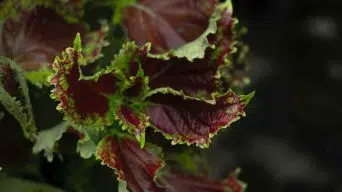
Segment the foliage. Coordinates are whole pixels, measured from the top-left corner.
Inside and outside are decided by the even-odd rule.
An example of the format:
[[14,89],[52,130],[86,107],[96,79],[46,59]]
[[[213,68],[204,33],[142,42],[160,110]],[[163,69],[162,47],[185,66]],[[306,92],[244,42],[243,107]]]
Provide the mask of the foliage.
[[[110,168],[114,169],[119,182],[119,191],[224,191],[239,192],[245,190],[245,185],[237,179],[237,172],[232,172],[229,177],[221,181],[207,178],[198,172],[191,157],[184,154],[173,154],[173,159],[181,159],[185,161],[184,170],[194,170],[189,173],[182,172],[167,163],[168,150],[157,145],[162,142],[150,139],[154,136],[147,129],[159,132],[174,145],[179,144],[193,145],[202,148],[208,148],[212,139],[221,129],[229,127],[236,121],[245,116],[244,110],[255,94],[238,95],[248,80],[245,74],[244,58],[248,48],[239,40],[242,32],[237,29],[237,19],[232,17],[233,9],[230,0],[220,4],[215,0],[179,0],[171,1],[163,0],[111,1],[106,0],[94,2],[84,0],[76,1],[27,1],[5,0],[1,9],[6,15],[0,14],[2,25],[0,33],[0,73],[0,101],[4,108],[15,117],[24,130],[24,135],[35,142],[33,149],[34,153],[44,152],[44,156],[51,162],[58,151],[58,142],[65,134],[74,133],[78,141],[76,150],[82,158],[88,159],[94,157]],[[52,87],[51,98],[58,102],[57,109],[64,117],[59,124],[49,129],[41,129],[38,134],[34,120],[27,81],[41,90]],[[112,32],[118,25],[125,29],[128,38],[121,36],[126,41],[110,61],[105,60],[109,43],[106,39],[114,39]],[[109,8],[112,15],[108,18],[101,18],[95,30],[84,19],[83,15],[89,5]],[[21,90],[20,95],[12,91],[13,87]],[[16,98],[22,96],[24,103]]]
[[[11,60],[4,57],[0,57],[0,102],[5,109],[12,115],[14,116],[21,126],[25,137],[31,140],[34,140],[36,136],[36,128],[32,110],[31,102],[30,101],[28,88],[26,80],[22,70],[13,62]],[[24,101],[20,101],[17,97],[24,97]],[[21,93],[15,93],[19,89]]]

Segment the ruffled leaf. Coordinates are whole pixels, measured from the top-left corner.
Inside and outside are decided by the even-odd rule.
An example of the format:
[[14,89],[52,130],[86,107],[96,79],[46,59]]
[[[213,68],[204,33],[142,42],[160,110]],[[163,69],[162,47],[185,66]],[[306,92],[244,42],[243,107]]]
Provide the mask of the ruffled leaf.
[[121,184],[119,185],[126,185],[129,190],[133,192],[157,191],[157,187],[154,182],[154,179],[159,169],[163,167],[164,163],[161,159],[160,149],[152,145],[146,145],[144,149],[140,148],[140,145],[133,139],[129,137],[120,137],[108,136],[103,139],[99,144],[97,148],[97,158],[101,160],[103,164],[115,170],[119,181]]
[[[44,85],[48,85],[47,77],[51,75],[52,71],[50,67],[55,56],[60,54],[63,50],[71,44],[76,33],[79,32],[86,36],[85,41],[85,57],[87,61],[92,62],[102,56],[101,51],[103,47],[108,45],[108,42],[104,40],[108,31],[108,26],[105,21],[101,22],[101,26],[99,30],[92,32],[86,32],[82,24],[74,24],[68,23],[65,19],[55,12],[57,9],[45,8],[40,6],[35,7],[36,4],[32,4],[33,8],[21,13],[18,18],[7,19],[0,31],[0,55],[4,55],[16,61],[26,71],[26,75],[29,81],[36,86],[41,87]],[[53,3],[47,3],[46,7],[55,7],[49,4],[55,4]],[[75,4],[82,3],[79,1],[74,1]],[[36,5],[41,5],[38,1]],[[67,30],[57,30],[59,29],[69,29]],[[67,2],[68,4],[73,2]]]
[[[249,84],[249,79],[246,72],[247,70],[246,60],[245,58],[249,50],[249,47],[241,41],[241,37],[247,32],[247,29],[243,27],[241,28],[239,27],[237,19],[231,17],[231,13],[225,10],[222,17],[220,21],[220,25],[223,26],[220,32],[224,38],[215,38],[217,42],[218,46],[218,50],[216,54],[217,60],[225,64],[219,70],[220,81],[222,87],[229,87],[236,91],[241,92],[242,88],[248,84]],[[220,35],[217,36],[220,37]]]
[[144,113],[134,112],[131,108],[125,107],[127,106],[122,105],[118,111],[116,118],[120,123],[122,125],[122,129],[124,130],[128,129],[128,131],[134,135],[139,143],[141,147],[144,147],[145,141],[145,128],[149,126],[149,122],[148,115],[147,117]]
[[26,75],[27,80],[32,84],[38,87],[38,88],[42,88],[44,86],[49,86],[50,84],[47,78],[53,74],[53,71],[49,68],[46,66],[43,67],[37,70],[31,71],[26,72],[25,77]]
[[149,99],[153,104],[147,109],[147,113],[150,117],[151,124],[155,127],[156,130],[162,132],[166,138],[171,139],[173,144],[181,143],[194,144],[201,147],[208,147],[212,137],[222,128],[225,128],[245,114],[243,110],[245,106],[245,102],[231,91],[229,91],[223,95],[213,94],[212,100],[200,100],[182,95],[162,94],[160,93],[152,95]]
[[[209,39],[213,47],[207,47],[204,49],[194,46],[192,50],[195,52],[199,52],[203,51],[203,57],[197,57],[196,54],[187,54],[183,55],[178,53],[183,52],[183,48],[190,50],[188,47],[196,43],[199,39],[186,44],[181,47],[163,54],[155,55],[150,53],[153,49],[155,45],[151,44],[152,49],[147,45],[140,49],[136,48],[136,52],[137,58],[129,63],[128,71],[129,75],[134,75],[140,65],[146,76],[149,76],[149,86],[153,89],[168,87],[194,97],[204,99],[210,99],[210,94],[220,89],[222,93],[226,92],[228,87],[223,87],[221,84],[222,75],[220,75],[220,69],[229,62],[229,57],[233,50],[234,45],[233,36],[233,27],[236,22],[232,17],[232,13],[230,1],[227,1],[226,3],[218,5],[210,23],[214,23],[217,28],[212,34],[208,34],[204,33],[205,39]],[[193,57],[190,61],[189,56]]]
[[127,77],[121,71],[127,66],[127,62],[135,59],[135,54],[138,47],[132,44],[127,44],[113,60],[112,65],[90,77],[86,77],[82,75],[80,66],[86,65],[82,53],[79,35],[74,42],[74,48],[68,48],[63,54],[63,59],[57,58],[53,65],[56,74],[51,78],[51,82],[55,87],[51,96],[60,102],[59,107],[67,116],[71,118],[76,125],[88,125],[86,127],[97,125],[111,125],[115,119],[121,123],[123,130],[128,129],[129,132],[135,135],[137,139],[143,147],[145,140],[145,129],[149,124],[148,118],[144,113],[144,96],[147,92],[148,88],[148,79],[141,70],[134,75],[136,76]]
[[124,23],[127,29],[128,35],[130,39],[135,41],[139,46],[151,41],[153,53],[164,53],[172,49],[179,48],[174,54],[180,57],[187,57],[190,61],[196,58],[203,58],[205,50],[210,44],[207,38],[208,35],[216,32],[217,28],[216,21],[220,18],[216,11],[215,13],[216,0],[189,0],[165,1],[139,0],[137,3],[126,7],[124,14]]
[[222,64],[226,63],[230,60],[227,56],[233,52],[234,44],[235,44],[233,36],[234,36],[234,27],[237,23],[238,21],[232,17],[233,12],[232,9],[231,1],[227,0],[226,2],[221,4],[218,6],[218,10],[220,10],[220,16],[221,16],[217,23],[218,27],[219,26],[218,30],[216,34],[209,37],[211,41],[215,44],[215,49],[212,55],[212,59],[216,60],[217,64],[221,65]]
[[165,164],[161,157],[161,153],[160,149],[148,143],[144,148],[140,148],[139,144],[133,139],[127,136],[122,135],[117,137],[111,136],[105,137],[99,144],[97,148],[97,158],[101,160],[103,164],[115,170],[119,181],[119,190],[127,191],[126,187],[132,192],[142,192],[146,191],[161,192],[169,192],[178,191],[191,192],[196,191],[207,192],[227,192],[243,192],[245,188],[244,184],[237,179],[238,172],[231,173],[227,180],[220,181],[209,179],[205,177],[190,175],[186,175],[170,170],[168,166],[164,168]]
[[[219,91],[226,94],[217,94],[219,87],[220,89],[218,72],[221,65],[225,65],[227,57],[233,49],[232,28],[234,21],[231,16],[231,8],[230,1],[216,7],[215,15],[217,16],[213,23],[218,27],[216,33],[208,34],[204,33],[205,38],[210,40],[211,44],[220,48],[215,50],[211,47],[205,50],[205,57],[201,59],[197,58],[192,61],[186,57],[180,57],[176,55],[182,48],[170,51],[164,54],[152,54],[150,44],[139,47],[132,43],[127,43],[120,52],[114,59],[110,68],[110,74],[114,71],[118,78],[123,81],[118,84],[119,93],[115,95],[110,94],[109,101],[110,110],[116,115],[116,119],[122,123],[124,129],[128,128],[129,132],[134,134],[143,147],[144,141],[144,131],[149,121],[169,138],[172,138],[173,143],[179,143],[196,144],[203,147],[208,146],[211,137],[216,134],[219,129],[227,126],[244,114],[243,109],[245,104],[231,91],[227,87]],[[175,119],[166,119],[160,120],[154,111],[163,112],[159,114],[165,118],[166,111],[172,109]],[[173,121],[181,122],[181,126],[172,126]],[[207,118],[200,119],[196,116],[207,116]],[[139,76],[139,71],[143,71],[143,75]],[[212,98],[212,93],[215,93],[216,98]],[[232,99],[233,103],[225,102]],[[73,78],[79,78],[74,73]],[[218,104],[216,99],[222,100]],[[177,103],[184,103],[183,107]],[[102,74],[95,76],[101,78]],[[74,94],[70,91],[67,95]],[[102,86],[106,86],[104,81]],[[104,103],[109,103],[105,99]],[[162,122],[164,120],[169,123]]]
[[178,91],[181,91],[188,95],[198,98],[208,98],[212,92],[215,92],[217,88],[216,81],[217,80],[215,76],[217,72],[218,66],[207,58],[203,59],[196,59],[192,62],[189,62],[187,59],[175,57],[172,57],[166,60],[153,58],[147,55],[141,55],[140,60],[137,62],[134,61],[130,63],[130,67],[131,73],[135,73],[137,66],[139,61],[145,73],[149,78],[149,85],[151,89],[156,89],[168,87]]
[[69,122],[65,121],[61,123],[50,129],[46,130],[40,131],[33,147],[33,153],[38,153],[43,151],[45,156],[49,162],[52,162],[53,160],[55,150],[55,146],[56,142],[60,140],[63,134],[66,132],[69,125]]
[[0,54],[9,57],[21,66],[26,71],[36,70],[44,66],[47,66],[52,63],[54,57],[60,54],[67,46],[71,44],[77,32],[84,33],[83,25],[77,24],[69,24],[52,9],[38,7],[31,11],[22,13],[18,19],[10,19],[5,22],[0,33]]
[[[34,117],[33,115],[31,102],[29,96],[29,91],[25,77],[24,73],[18,65],[9,59],[5,57],[0,56],[0,102],[4,107],[18,122],[21,126],[24,133],[24,136],[30,140],[34,140],[36,136],[37,129],[35,123]],[[23,97],[25,101],[20,101],[17,97]]]
[[63,54],[63,58],[56,57],[56,58],[53,64],[53,68],[56,73],[50,78],[50,82],[56,87],[52,92],[51,96],[60,102],[57,108],[65,113],[65,115],[71,119],[75,123],[79,125],[97,126],[110,125],[113,118],[110,112],[110,106],[109,97],[115,93],[117,88],[117,79],[112,70],[106,69],[103,70],[90,77],[86,77],[82,75],[80,67],[85,64],[82,53],[82,47],[79,33],[75,39],[73,48],[67,48]]
[[77,151],[80,155],[81,157],[85,159],[89,159],[91,157],[96,154],[96,145],[94,141],[90,138],[89,137],[85,137],[81,139],[80,139],[77,144]]

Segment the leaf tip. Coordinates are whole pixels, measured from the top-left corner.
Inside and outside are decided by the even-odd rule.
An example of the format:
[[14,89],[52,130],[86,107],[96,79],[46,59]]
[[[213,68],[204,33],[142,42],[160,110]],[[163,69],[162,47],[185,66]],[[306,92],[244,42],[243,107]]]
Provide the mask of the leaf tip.
[[77,33],[75,39],[74,40],[73,47],[75,50],[79,50],[82,49],[81,40],[81,38],[80,33]]
[[242,95],[240,96],[241,100],[244,104],[246,107],[248,105],[252,98],[254,98],[255,94],[255,91],[252,92],[246,95]]
[[143,133],[136,135],[136,138],[137,140],[140,144],[140,148],[143,149],[145,145],[145,132],[141,132]]

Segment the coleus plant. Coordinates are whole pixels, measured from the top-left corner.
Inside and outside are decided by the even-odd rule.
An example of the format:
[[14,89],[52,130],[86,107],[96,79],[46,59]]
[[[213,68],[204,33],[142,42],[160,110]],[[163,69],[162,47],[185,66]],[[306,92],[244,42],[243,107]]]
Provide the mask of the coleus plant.
[[[115,10],[113,22],[121,24],[126,29],[127,41],[107,66],[96,66],[103,47],[107,45],[105,37],[111,22],[103,22],[97,31],[88,30],[81,18],[82,8],[88,1],[41,1],[32,2],[18,1],[4,1],[7,12],[13,12],[12,17],[2,17],[3,22],[0,34],[0,54],[6,56],[1,58],[0,72],[2,81],[0,99],[5,108],[19,121],[25,131],[30,130],[30,137],[35,143],[33,152],[44,151],[44,155],[51,161],[57,142],[67,130],[76,133],[79,138],[77,150],[84,158],[96,157],[105,165],[115,170],[119,183],[119,191],[226,191],[237,192],[244,191],[246,185],[237,179],[238,171],[233,171],[226,180],[220,181],[211,180],[203,176],[182,173],[164,161],[161,147],[157,147],[158,142],[151,139],[155,133],[146,132],[148,128],[162,134],[172,145],[183,144],[194,147],[207,148],[213,138],[222,128],[226,128],[245,115],[244,109],[254,94],[238,95],[234,91],[241,92],[241,88],[246,82],[243,59],[247,47],[238,40],[241,32],[236,28],[237,20],[232,17],[233,11],[231,1],[220,3],[215,0],[160,0],[112,1],[103,0],[95,3],[111,7]],[[57,109],[64,114],[64,120],[54,128],[36,133],[25,77],[34,85],[42,86],[41,80],[48,76],[47,84],[53,86],[51,97],[59,102]],[[26,108],[21,107],[21,102],[15,99],[3,77],[18,77],[11,80],[22,87]],[[16,5],[14,10],[7,11],[9,5]],[[59,11],[61,6],[66,7],[65,11]],[[77,10],[75,15],[72,10]],[[82,45],[81,36],[84,41]]]

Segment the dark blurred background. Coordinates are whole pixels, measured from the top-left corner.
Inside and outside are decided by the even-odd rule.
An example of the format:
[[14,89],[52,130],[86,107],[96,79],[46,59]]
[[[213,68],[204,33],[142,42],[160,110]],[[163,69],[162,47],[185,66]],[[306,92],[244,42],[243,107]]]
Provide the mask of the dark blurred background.
[[241,179],[248,183],[248,192],[294,192],[298,191],[321,192],[342,192],[342,96],[341,92],[342,86],[342,0],[234,0],[234,13],[239,19],[241,24],[247,26],[249,31],[244,40],[250,45],[251,50],[248,56],[249,71],[252,82],[246,90],[256,90],[256,96],[247,109],[247,117],[235,124],[232,129],[218,136],[209,150],[210,164],[215,167],[214,176],[223,177],[226,169],[238,166],[242,168]]

